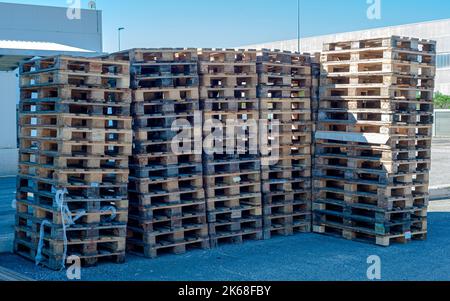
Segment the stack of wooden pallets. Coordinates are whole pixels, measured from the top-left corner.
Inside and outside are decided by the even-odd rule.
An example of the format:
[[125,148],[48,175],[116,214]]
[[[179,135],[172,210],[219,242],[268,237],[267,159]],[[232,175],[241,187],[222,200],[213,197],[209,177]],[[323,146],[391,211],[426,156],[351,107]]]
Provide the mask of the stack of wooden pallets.
[[[260,105],[261,119],[269,123],[270,127],[273,131],[269,136],[272,144],[268,147],[271,152],[262,158],[262,184],[264,215],[264,235],[267,240],[274,234],[291,235],[295,232],[309,232],[311,228],[311,160],[312,127],[311,112],[311,88],[312,80],[310,56],[287,52],[263,50],[258,55],[258,68],[259,78],[258,95],[260,99]],[[270,126],[271,122],[278,122],[279,126]]]
[[[124,59],[130,61],[133,96],[132,112],[134,124],[134,137],[133,156],[130,163],[130,177],[129,194],[130,202],[128,236],[128,250],[153,258],[165,253],[180,254],[194,248],[209,248],[208,230],[206,221],[205,200],[203,187],[201,150],[197,155],[194,151],[194,144],[201,142],[201,128],[196,133],[194,123],[201,123],[201,113],[197,112],[199,108],[197,60],[197,49],[136,49],[111,55],[116,59]],[[188,136],[177,137],[181,132],[187,132]],[[174,146],[183,148],[178,150]]]
[[360,239],[385,246],[395,241],[406,242],[412,239],[425,239],[427,232],[427,211],[433,115],[433,101],[436,43],[431,41],[397,37],[325,44],[322,56],[322,76],[318,131],[316,135],[316,152],[314,216],[314,232],[334,234],[353,240]]
[[240,243],[247,240],[258,240],[262,238],[262,222],[260,160],[258,153],[258,128],[259,110],[256,95],[257,78],[256,67],[257,52],[253,50],[213,49],[201,49],[199,55],[200,95],[205,124],[203,135],[205,140],[205,147],[203,161],[209,229],[211,244],[214,248],[223,243]]
[[17,182],[17,205],[15,252],[55,270],[63,267],[65,258],[76,254],[87,265],[95,265],[101,258],[124,262],[126,243],[129,251],[153,258],[165,253],[180,254],[189,249],[216,247],[224,243],[234,243],[310,231],[312,210],[314,232],[372,242],[380,245],[426,238],[429,173],[430,169],[436,42],[395,36],[386,38],[325,44],[318,64],[318,55],[301,54],[274,50],[200,49],[134,49],[113,54],[105,58],[88,59],[63,56],[33,59],[21,65],[19,118],[20,132],[20,171]]
[[87,265],[92,265],[105,258],[120,262],[124,261],[128,207],[127,189],[128,175],[128,158],[131,154],[132,134],[130,111],[131,95],[129,88],[129,64],[125,62],[59,56],[43,59],[35,59],[22,64],[20,69],[21,95],[19,113],[20,137],[20,169],[17,184],[17,203],[15,252],[35,261],[40,251],[39,261],[53,270],[63,267],[65,256],[77,255]]

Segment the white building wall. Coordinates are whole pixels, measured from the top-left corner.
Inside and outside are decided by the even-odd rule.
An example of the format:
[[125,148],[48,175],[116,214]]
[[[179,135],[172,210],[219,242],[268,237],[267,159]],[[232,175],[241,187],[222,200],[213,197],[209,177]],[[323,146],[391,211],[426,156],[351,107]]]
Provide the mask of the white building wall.
[[[320,52],[323,48],[323,44],[332,42],[341,41],[358,40],[385,37],[391,36],[393,35],[435,40],[437,41],[437,52],[450,52],[450,19],[445,20],[433,21],[414,24],[388,27],[336,34],[326,35],[301,39],[301,52]],[[254,48],[271,48],[293,51],[297,51],[298,43],[296,39],[291,40],[271,42],[247,46],[243,47]]]
[[[67,16],[67,8],[4,3],[0,3],[0,40],[16,40],[31,41],[52,42],[71,46],[98,52],[102,52],[102,11],[90,10],[82,9],[80,16],[82,18],[70,20]],[[63,6],[67,1],[62,1]]]
[[[8,40],[52,42],[102,53],[102,11],[82,9],[81,14],[81,19],[70,20],[67,16],[67,8],[4,3],[0,3],[0,40]],[[19,100],[18,87],[18,79],[13,72],[0,72],[0,97],[1,101],[0,118],[0,176],[16,175],[18,169],[17,164],[18,160],[16,107]]]
[[[410,37],[433,40],[437,41],[437,53],[450,53],[450,19],[395,26],[373,29],[351,32],[326,35],[301,39],[301,52],[311,53],[320,52],[323,48],[323,44],[332,42],[368,39],[392,36],[393,35]],[[263,48],[293,51],[298,51],[298,40],[289,40],[284,41],[271,42],[253,45],[243,46],[245,48],[254,48],[258,49]],[[436,86],[436,90],[450,95],[450,68],[437,69]]]
[[19,89],[18,90],[19,80],[16,72],[0,72],[0,99],[1,103],[0,116],[0,176],[5,176],[16,175],[18,168],[18,159],[17,136],[17,116],[16,112]]
[[445,68],[441,69],[437,69],[436,80],[437,85],[436,90],[447,95],[450,95],[450,68]]

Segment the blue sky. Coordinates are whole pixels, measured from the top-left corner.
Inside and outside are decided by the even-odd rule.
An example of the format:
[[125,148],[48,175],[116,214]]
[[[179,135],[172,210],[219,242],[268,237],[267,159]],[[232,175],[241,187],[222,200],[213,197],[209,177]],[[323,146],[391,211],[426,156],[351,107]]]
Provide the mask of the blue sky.
[[[123,48],[144,47],[228,47],[297,38],[297,0],[101,0],[97,0],[97,8],[103,10],[104,51],[117,51],[117,27],[126,27],[122,40]],[[377,0],[301,0],[301,35],[304,37],[325,34],[439,19],[450,18],[450,1],[440,0],[381,0],[381,20],[368,20],[366,13],[368,6],[367,1]],[[6,2],[60,6],[67,6],[67,0],[2,0]],[[88,0],[82,0],[83,7],[87,6]]]

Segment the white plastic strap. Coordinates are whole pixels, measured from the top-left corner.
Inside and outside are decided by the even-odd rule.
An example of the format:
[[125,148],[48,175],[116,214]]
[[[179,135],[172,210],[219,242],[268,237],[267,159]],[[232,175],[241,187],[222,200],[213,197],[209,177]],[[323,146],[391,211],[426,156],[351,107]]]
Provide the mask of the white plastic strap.
[[51,227],[52,225],[50,221],[46,220],[44,220],[41,225],[40,230],[40,235],[37,253],[35,259],[35,264],[38,266],[43,260],[42,251],[44,244],[45,226],[47,226]]
[[[68,243],[67,234],[67,229],[74,225],[77,221],[88,213],[84,210],[78,210],[72,213],[69,208],[65,203],[64,196],[68,193],[67,189],[61,190],[57,190],[56,188],[52,188],[52,192],[55,193],[55,201],[61,214],[63,231],[64,248],[62,262],[62,269],[66,268],[65,267],[65,263],[67,255],[67,247]],[[41,225],[39,243],[36,258],[36,265],[39,265],[43,261],[42,251],[44,244],[44,227],[47,226],[51,227],[52,223],[46,219]],[[111,216],[109,217],[109,221],[113,221],[117,215],[117,209],[113,206],[106,206],[101,208],[100,212],[102,213],[111,212]]]
[[[62,220],[63,234],[64,246],[62,262],[62,269],[66,268],[65,267],[65,263],[67,255],[67,247],[68,243],[67,234],[67,228],[75,224],[75,222],[87,214],[85,210],[79,210],[75,211],[75,215],[76,216],[72,217],[73,214],[65,203],[64,196],[68,193],[67,189],[62,190],[58,190],[53,187],[51,192],[56,194],[54,200],[60,212]],[[44,243],[44,226],[47,225],[51,227],[52,223],[46,220],[41,224],[39,243],[36,258],[36,265],[39,265],[43,259],[42,255],[42,251]]]
[[102,212],[100,213],[106,213],[111,211],[111,215],[108,220],[108,221],[112,221],[116,218],[117,214],[117,209],[113,206],[104,206],[106,207],[102,207],[100,211]]

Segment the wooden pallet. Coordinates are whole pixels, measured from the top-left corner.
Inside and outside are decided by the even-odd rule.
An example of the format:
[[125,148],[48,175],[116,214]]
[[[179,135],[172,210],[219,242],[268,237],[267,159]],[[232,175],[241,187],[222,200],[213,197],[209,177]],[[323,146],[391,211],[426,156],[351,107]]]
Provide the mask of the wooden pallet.
[[98,116],[94,116],[78,114],[50,113],[39,112],[21,114],[19,117],[19,125],[23,128],[49,129],[60,130],[62,127],[67,128],[72,128],[78,130],[88,128],[94,131],[105,130],[131,130],[131,126],[132,122],[131,117],[110,116],[106,115]]
[[[119,191],[111,190],[100,196],[96,197],[92,195],[88,196],[78,195],[69,195],[65,196],[65,201],[70,211],[76,210],[97,211],[104,207],[113,206],[119,210],[128,210],[129,202],[126,193],[122,195],[118,194]],[[16,196],[18,201],[27,202],[35,205],[49,208],[58,209],[58,205],[55,201],[55,193],[43,191],[42,192],[34,191],[30,189],[19,187]]]
[[[249,127],[256,131],[258,124],[259,116],[259,112],[254,110],[246,110],[248,111],[233,112],[223,111],[203,112],[205,123],[203,130],[204,136],[208,136],[211,132],[217,128],[222,128],[226,132],[226,128],[233,128],[236,133],[240,127],[245,127],[245,132],[250,131]],[[220,122],[220,125],[216,125],[216,123]]]
[[[250,179],[242,179],[240,175],[229,179],[234,182],[230,183],[219,183],[214,186],[205,186],[206,190],[206,195],[209,200],[218,200],[230,198],[234,199],[235,198],[240,195],[260,193],[261,189],[261,184],[260,180]],[[257,176],[256,174],[253,176]]]
[[128,168],[129,162],[129,157],[103,156],[57,156],[59,155],[51,152],[42,152],[36,151],[24,150],[20,152],[20,156],[19,161],[21,164],[38,167],[39,166],[60,169],[108,169],[112,170],[119,169],[124,169]]
[[[335,149],[331,151],[336,151],[342,148],[344,152],[348,153],[347,149],[357,152],[362,152],[369,157],[380,156],[379,152],[390,153],[403,153],[411,151],[418,152],[429,151],[431,148],[431,137],[414,135],[410,137],[406,136],[402,137],[395,137],[393,138],[385,144],[366,144],[350,141],[341,141],[321,139],[316,139],[316,144],[319,148],[323,145],[329,149]],[[364,157],[366,155],[359,155],[361,153],[357,153],[360,157]],[[388,154],[387,159],[393,159]]]
[[64,168],[56,168],[51,166],[28,164],[19,163],[19,171],[22,175],[36,177],[43,179],[54,180],[59,185],[78,183],[83,183],[87,185],[94,183],[105,183],[114,185],[127,184],[129,172],[128,169],[102,169]]
[[205,175],[215,175],[223,173],[235,173],[244,172],[255,171],[259,170],[260,166],[260,160],[256,159],[248,158],[250,159],[234,160],[219,160],[209,161],[205,160],[203,164],[204,172]]
[[369,181],[376,183],[390,185],[405,183],[425,183],[429,182],[430,159],[422,159],[414,158],[409,160],[381,161],[367,160],[363,158],[355,159],[330,158],[325,156],[316,157],[316,176],[321,177],[333,176],[345,178],[349,180],[355,180],[359,179]]
[[[100,243],[122,241],[126,236],[126,224],[108,225],[80,225],[82,224],[68,227],[65,233],[68,240],[68,245],[84,245]],[[35,222],[22,217],[20,217],[16,222],[15,232],[18,238],[32,242],[37,246],[40,239],[40,230],[42,226],[41,222]],[[62,255],[64,244],[64,231],[61,225],[52,225],[51,227],[45,226],[44,238],[48,243],[48,250],[57,255]]]
[[[84,267],[90,267],[95,266],[99,263],[105,261],[121,264],[125,262],[125,239],[123,239],[119,242],[102,242],[92,243],[92,245],[86,244],[84,248],[77,247],[68,249],[68,256],[77,256],[79,257]],[[23,257],[32,261],[35,261],[37,249],[35,245],[26,240],[16,239],[14,243],[14,252]],[[42,253],[44,260],[40,263],[48,268],[56,271],[62,269],[62,260],[63,256],[55,255],[49,251],[44,247]]]
[[268,181],[274,179],[290,179],[305,178],[309,178],[312,176],[311,172],[311,168],[307,167],[297,167],[293,166],[289,167],[276,167],[272,166],[269,170],[264,170],[260,173],[263,181]]
[[168,229],[165,231],[154,231],[146,232],[142,229],[129,227],[128,232],[127,247],[128,251],[135,254],[142,255],[148,258],[156,258],[164,254],[184,254],[186,251],[194,249],[208,249],[209,245],[208,228],[205,226],[193,226],[191,227],[173,229]]
[[95,58],[69,57],[70,56],[53,56],[55,57],[39,58],[32,59],[22,63],[19,70],[20,75],[35,73],[40,73],[55,70],[65,70],[73,72],[82,73],[105,74],[105,75],[116,74],[128,76],[129,74],[129,65],[127,62],[118,60],[107,60]]
[[[293,168],[298,169],[311,167],[312,165],[311,157],[309,153],[302,155],[282,155],[277,151],[271,155],[276,155],[276,158],[272,158],[269,156],[263,156],[261,159],[261,170],[266,171],[276,168]],[[312,147],[305,147],[306,150]]]
[[22,74],[20,80],[20,88],[34,88],[45,87],[49,85],[72,85],[80,87],[101,88],[124,89],[128,89],[130,86],[130,79],[128,74],[88,73],[74,71],[52,70],[40,71],[33,73]]
[[252,74],[232,73],[205,73],[201,75],[201,79],[200,83],[201,87],[210,88],[208,89],[225,88],[236,89],[246,87],[251,88],[255,88],[258,82],[257,83],[258,78],[256,73]]
[[32,99],[25,101],[21,101],[19,105],[19,114],[23,116],[37,114],[50,114],[55,113],[70,115],[68,114],[84,115],[96,117],[98,116],[107,117],[126,117],[130,116],[130,106],[126,103],[119,103],[105,101],[103,102],[95,102],[68,100],[57,100],[53,99],[47,100],[36,100]]
[[365,50],[373,48],[392,48],[407,51],[413,51],[433,54],[436,50],[436,42],[431,40],[420,39],[407,37],[395,36],[387,37],[353,41],[342,41],[329,43],[325,43],[323,48],[324,52],[331,52],[335,51],[337,52],[349,50]]
[[180,78],[191,78],[198,77],[197,66],[197,62],[193,56],[189,61],[186,56],[186,60],[160,61],[152,60],[140,62],[134,61],[132,64],[132,69],[131,74],[135,79],[150,78]]
[[179,176],[180,177],[191,175],[202,175],[202,165],[199,163],[195,164],[191,164],[187,163],[189,164],[185,164],[166,166],[142,167],[130,167],[130,176],[140,178],[163,177],[170,178]]
[[263,98],[260,100],[261,104],[261,110],[268,113],[272,111],[281,111],[302,110],[311,110],[311,102],[310,98]]
[[[25,223],[28,221],[35,223],[41,223],[45,220],[49,220],[54,225],[63,225],[63,218],[60,211],[56,208],[42,205],[36,205],[28,201],[23,201],[18,201],[16,218]],[[89,211],[76,222],[80,225],[126,225],[128,218],[128,212],[127,208],[123,209],[118,209],[113,211],[109,209],[104,211],[100,208],[98,209]],[[77,216],[74,212],[72,217]]]
[[343,99],[338,101],[322,99],[318,108],[322,110],[334,110],[338,111],[343,110],[347,110],[351,113],[376,112],[384,112],[388,113],[401,112],[413,113],[420,112],[428,112],[433,111],[432,101],[423,100],[407,101],[409,100],[375,99],[360,100],[356,99]]
[[325,178],[314,178],[315,185],[314,186],[317,192],[324,192],[333,191],[345,194],[350,198],[357,199],[360,197],[374,198],[378,198],[382,199],[387,198],[396,198],[411,197],[413,194],[413,190],[416,189],[418,193],[426,193],[428,189],[428,185],[424,184],[416,184],[410,183],[388,186],[385,184],[381,185],[373,182],[360,180],[347,180],[334,177],[329,177]]
[[184,189],[181,191],[173,192],[169,192],[153,191],[152,193],[146,194],[139,193],[134,190],[130,187],[129,192],[129,198],[131,203],[137,206],[141,206],[145,207],[152,206],[161,206],[159,207],[169,206],[172,204],[176,205],[189,204],[200,202],[204,202],[205,197],[205,193],[203,189],[196,188],[188,189]]
[[155,155],[149,154],[135,154],[130,160],[130,166],[133,167],[137,166],[142,167],[155,167],[155,168],[171,166],[175,165],[192,164],[202,163],[202,155],[190,154],[153,154]]
[[402,234],[398,234],[386,236],[376,235],[362,231],[347,228],[336,225],[326,225],[318,226],[314,225],[313,228],[313,232],[346,239],[349,240],[367,243],[375,244],[381,246],[387,247],[394,243],[399,243],[404,244],[409,242],[412,240],[426,240],[427,236],[427,231],[417,230],[413,232],[407,231],[407,233]]
[[[67,183],[62,186],[68,190],[69,197],[76,198],[96,199],[107,198],[114,196],[120,197],[126,195],[127,184],[90,183],[88,184],[77,182],[72,183]],[[22,175],[19,174],[17,178],[17,191],[29,193],[41,193],[52,194],[52,188],[62,188],[57,182],[53,180],[30,176]]]
[[152,102],[154,101],[159,102],[162,100],[169,100],[180,101],[187,100],[185,101],[198,100],[199,98],[199,92],[198,87],[180,87],[176,88],[141,88],[133,91],[133,102]]
[[[238,195],[218,196],[214,197],[207,197],[206,201],[207,205],[207,212],[213,212],[220,211],[220,212],[243,208],[258,209],[261,205],[261,192],[243,192]],[[252,189],[258,190],[256,184]]]
[[[142,74],[134,75],[134,79],[132,83],[131,87],[135,89],[175,89],[180,88],[194,88],[198,87],[198,76],[196,72],[192,74],[186,74],[180,75],[176,74],[158,75],[157,76],[151,75]],[[136,66],[133,67],[136,68]]]
[[240,222],[233,222],[209,223],[209,229],[211,244],[211,248],[216,248],[221,246],[225,244],[241,244],[248,241],[263,240],[262,219],[256,219],[252,218],[247,220],[242,219]]
[[[137,134],[135,135],[138,140],[153,140],[150,138],[146,139],[146,136],[140,136],[140,131],[145,132],[168,131],[174,133],[170,136],[160,138],[169,140],[178,133],[171,129],[174,125],[182,127],[185,129],[192,129],[192,123],[193,125],[196,118],[194,112],[186,112],[184,113],[174,114],[169,113],[162,115],[147,115],[135,116],[134,121],[134,127]],[[182,123],[177,124],[176,122],[181,119]],[[186,125],[186,121],[189,122],[189,126]]]
[[283,51],[277,49],[273,50],[264,48],[258,51],[258,62],[262,64],[266,63],[267,64],[281,65],[294,66],[294,65],[301,66],[310,66],[312,59],[310,53],[304,53],[302,54],[297,52]]
[[123,103],[131,103],[131,90],[127,89],[96,88],[86,87],[80,87],[72,85],[62,85],[52,84],[40,87],[36,87],[22,88],[20,98],[22,102],[35,101],[55,101],[66,100],[79,101],[98,102],[102,103],[106,102]]
[[344,158],[369,161],[389,161],[421,159],[430,159],[430,148],[426,146],[414,145],[413,147],[399,148],[393,148],[388,146],[366,145],[359,145],[355,143],[338,143],[334,142],[332,143],[321,140],[318,140],[316,144],[316,157],[337,158],[335,159]]
[[427,213],[427,209],[414,208],[408,209],[396,209],[392,211],[388,211],[372,206],[360,204],[348,204],[344,202],[332,201],[325,201],[321,202],[316,202],[313,207],[315,222],[319,224],[325,224],[329,223],[334,224],[340,223],[349,227],[363,228],[368,231],[372,231],[379,235],[383,235],[395,233],[399,231],[404,232],[412,226],[412,223],[426,222]]
[[[358,133],[365,133],[380,134],[388,136],[388,138],[398,140],[414,140],[431,138],[432,124],[399,124],[377,123],[373,121],[368,121],[355,123],[335,121],[336,120],[331,121],[321,120],[318,127],[318,131],[325,132]],[[419,134],[415,134],[418,129]]]
[[223,49],[217,48],[213,49],[209,48],[203,48],[198,51],[198,56],[201,63],[209,64],[211,65],[223,63],[248,64],[256,63],[257,59],[257,51],[252,49]]
[[241,87],[232,88],[210,87],[200,87],[200,99],[227,99],[231,98],[240,99],[248,99],[246,100],[256,99],[257,95],[256,94],[256,87],[239,86]]
[[199,199],[197,200],[162,203],[155,203],[148,205],[143,205],[134,201],[130,202],[129,212],[130,220],[129,224],[139,223],[141,227],[145,225],[146,232],[159,227],[163,228],[167,226],[174,227],[178,227],[184,224],[188,225],[191,224],[201,224],[206,222],[206,205],[204,199]]
[[259,86],[258,89],[257,94],[259,98],[269,99],[274,98],[278,99],[281,98],[306,98],[310,97],[310,90],[306,85],[303,87],[298,87],[294,88],[290,87],[281,87]]
[[121,60],[128,61],[133,63],[152,62],[156,64],[161,63],[172,63],[197,62],[197,48],[134,48],[136,49],[125,50],[105,56],[113,60]]
[[258,218],[262,217],[262,212],[261,201],[260,196],[243,195],[241,198],[235,199],[229,199],[222,202],[219,201],[215,202],[207,200],[207,214],[209,223],[213,223],[227,221],[231,222],[234,221],[239,221],[243,219],[253,218]]
[[140,178],[136,178],[130,177],[130,183],[129,188],[134,191],[144,194],[161,193],[168,192],[168,193],[181,191],[186,190],[198,189],[202,189],[203,185],[203,180],[201,176],[195,175],[183,175],[185,176],[173,177],[169,178],[162,176],[163,177]]
[[207,112],[229,112],[238,113],[252,111],[259,111],[259,100],[255,98],[256,99],[228,98],[215,98],[213,99],[207,99],[201,100],[201,105],[202,111]]
[[132,103],[132,111],[134,116],[143,116],[148,115],[159,116],[163,116],[167,114],[182,115],[186,114],[188,112],[192,112],[199,111],[199,100],[189,100],[180,102],[168,100],[159,100],[161,101],[145,102],[138,102]]
[[[176,139],[167,141],[167,139],[159,139],[143,141],[135,141],[133,148],[133,154],[138,155],[142,155],[147,156],[153,158],[165,156],[170,155],[174,155],[174,161],[176,157],[180,158],[181,156],[186,155],[195,155],[193,148],[200,143],[202,143],[200,139],[196,137],[193,139],[180,140],[179,137]],[[177,149],[180,147],[179,142],[183,142],[183,149]],[[174,149],[174,145],[176,148]]]
[[271,239],[277,236],[291,236],[297,233],[311,233],[311,217],[310,219],[311,212],[305,213],[299,213],[295,215],[288,214],[288,215],[280,215],[268,217],[265,217],[264,232],[263,236],[265,240]]
[[[83,152],[87,155],[105,155],[109,154],[122,155],[126,155],[131,153],[132,130],[107,130],[103,129],[93,130],[86,128],[79,129],[75,128],[50,128],[22,127],[21,132],[19,137],[21,149],[39,149],[44,151],[57,149],[62,155],[75,155]],[[82,150],[79,152],[76,151],[77,148]],[[112,150],[115,146],[117,150]]]

